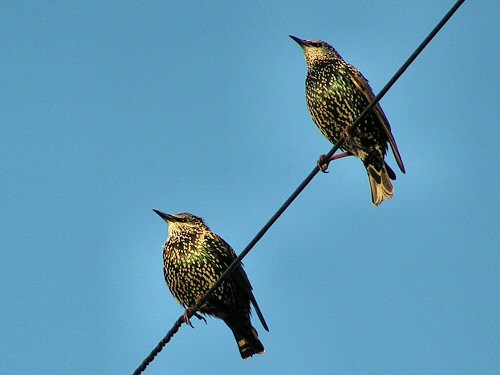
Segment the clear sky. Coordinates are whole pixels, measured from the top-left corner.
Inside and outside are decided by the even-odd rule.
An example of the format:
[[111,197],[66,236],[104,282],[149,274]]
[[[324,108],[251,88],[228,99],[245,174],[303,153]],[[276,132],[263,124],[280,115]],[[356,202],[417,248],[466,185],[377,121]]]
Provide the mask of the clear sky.
[[[171,2],[167,1],[3,2],[0,8],[0,198],[1,372],[7,374],[131,374],[183,312],[166,288],[162,270],[162,247],[168,228],[151,209],[172,213],[188,211],[205,218],[209,226],[240,252],[314,166],[318,156],[331,148],[312,122],[305,105],[304,86],[306,67],[301,49],[287,35],[328,41],[367,77],[377,93],[455,1],[319,1]],[[184,325],[144,374],[497,374],[500,368],[499,145],[499,4],[494,1],[467,1],[382,101],[408,172],[395,181],[395,197],[376,209],[372,204],[365,170],[354,157],[333,163],[330,174],[319,174],[243,262],[271,331],[267,334],[254,319],[267,353],[242,362],[229,329],[220,321],[208,318],[208,325],[194,320],[195,330]]]

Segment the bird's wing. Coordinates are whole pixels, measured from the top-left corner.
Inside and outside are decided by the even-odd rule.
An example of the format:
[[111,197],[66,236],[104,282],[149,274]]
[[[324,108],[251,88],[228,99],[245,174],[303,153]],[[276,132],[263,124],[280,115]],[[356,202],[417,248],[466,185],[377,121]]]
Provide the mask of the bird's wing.
[[[387,136],[392,150],[395,158],[400,169],[405,174],[405,168],[400,154],[395,140],[391,132],[391,129],[388,120],[385,115],[379,103],[373,109],[374,112],[379,120],[382,127]],[[350,79],[367,100],[370,104],[372,102],[375,96],[371,88],[368,83],[368,81],[353,65],[348,65]]]
[[[253,289],[246,273],[243,268],[243,262],[238,267],[234,269],[232,275],[238,286],[246,293],[254,307],[258,317],[262,325],[266,331],[269,331],[267,324],[258,304],[253,294],[252,289]],[[222,243],[228,249],[229,249],[232,256],[231,259],[229,257],[225,258],[227,264],[225,264],[226,268],[232,263],[237,256],[235,252],[229,244],[225,240],[218,236],[217,236]]]

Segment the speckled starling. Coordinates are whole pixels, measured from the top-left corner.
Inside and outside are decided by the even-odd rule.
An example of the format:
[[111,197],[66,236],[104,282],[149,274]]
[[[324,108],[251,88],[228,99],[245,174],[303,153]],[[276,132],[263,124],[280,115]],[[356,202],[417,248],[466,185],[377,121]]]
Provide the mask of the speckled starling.
[[[164,276],[168,287],[176,300],[187,309],[196,304],[201,297],[216,281],[236,258],[236,254],[229,244],[219,236],[211,231],[202,218],[188,213],[168,214],[153,210],[168,223],[169,234],[163,248]],[[199,312],[222,319],[231,330],[236,340],[242,358],[246,359],[255,354],[262,354],[265,350],[250,320],[250,304],[251,302],[264,328],[268,331],[267,325],[252,291],[252,287],[242,265],[239,265],[208,298],[200,307]]]
[[[303,49],[308,69],[306,81],[306,99],[308,108],[313,120],[325,137],[332,143],[336,143],[343,134],[346,139],[341,148],[348,153],[359,157],[367,170],[373,203],[378,206],[383,200],[392,198],[394,190],[391,180],[396,180],[396,175],[384,160],[389,143],[401,172],[405,173],[405,169],[388,121],[379,103],[374,108],[348,136],[346,132],[347,127],[353,123],[374,98],[374,94],[365,77],[353,66],[347,63],[334,48],[325,42],[317,40],[304,40],[290,35]],[[320,158],[319,165],[321,169],[325,171],[329,161]]]

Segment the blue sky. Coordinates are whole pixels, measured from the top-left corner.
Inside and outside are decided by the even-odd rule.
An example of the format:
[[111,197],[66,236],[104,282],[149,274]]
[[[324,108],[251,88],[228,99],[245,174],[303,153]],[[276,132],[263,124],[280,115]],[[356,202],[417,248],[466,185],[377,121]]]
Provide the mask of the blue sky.
[[[222,3],[172,2],[4,2],[0,8],[0,89],[1,263],[0,363],[5,374],[130,374],[170,328],[182,311],[168,291],[163,280],[161,251],[168,227],[151,211],[192,212],[205,218],[209,226],[240,252],[314,166],[318,156],[332,148],[313,124],[305,106],[304,85],[306,69],[302,51],[287,35],[327,40],[350,62],[361,70],[377,93],[450,7],[453,1],[387,1],[247,2]],[[408,172],[397,177],[395,197],[376,209],[371,203],[366,171],[354,157],[335,162],[329,175],[318,175],[244,261],[270,330],[267,334],[254,319],[267,353],[242,362],[230,331],[219,321],[209,318],[208,325],[195,321],[195,329],[184,326],[144,374],[186,373],[223,374],[293,374],[316,373],[366,374],[495,374],[500,367],[500,295],[498,138],[500,7],[496,1],[467,2],[382,101]]]

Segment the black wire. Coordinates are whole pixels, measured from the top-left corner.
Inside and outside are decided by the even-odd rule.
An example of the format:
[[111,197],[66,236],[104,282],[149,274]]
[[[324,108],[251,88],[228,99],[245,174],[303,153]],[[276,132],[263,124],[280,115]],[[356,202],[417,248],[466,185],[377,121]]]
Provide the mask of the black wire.
[[133,375],[137,375],[141,374],[163,348],[171,339],[177,332],[181,326],[184,321],[184,317],[182,314],[177,320],[174,324],[172,328],[169,330],[165,336],[158,344],[153,350],[143,361],[139,367],[134,371]]
[[[189,319],[198,310],[212,292],[220,286],[220,285],[235,268],[238,267],[243,259],[290,205],[313,179],[320,170],[318,166],[315,167],[296,189],[250,242],[240,254],[229,266],[226,270],[205,294],[199,300],[196,305],[190,307],[187,312]],[[441,20],[389,81],[355,121],[345,130],[349,133],[357,126],[368,112],[373,109],[394,84],[441,29],[466,0],[459,0],[455,4]],[[149,364],[176,333],[184,321],[184,314],[177,319],[177,320],[172,328],[149,355],[133,373],[135,375],[141,374]],[[343,135],[339,140],[325,156],[325,160],[329,160],[345,141],[345,137]]]

